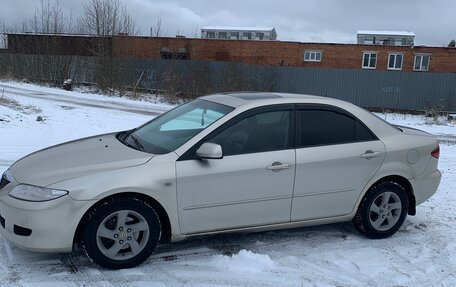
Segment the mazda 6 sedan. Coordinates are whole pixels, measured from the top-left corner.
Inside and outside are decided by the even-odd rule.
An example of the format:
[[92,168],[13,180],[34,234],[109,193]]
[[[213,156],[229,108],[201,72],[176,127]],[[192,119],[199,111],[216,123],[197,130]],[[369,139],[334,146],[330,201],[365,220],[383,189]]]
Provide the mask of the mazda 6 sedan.
[[0,185],[0,233],[15,245],[29,250],[52,252],[71,252],[74,246],[81,246],[92,261],[106,268],[116,269],[136,266],[148,258],[160,242],[176,242],[192,236],[229,232],[259,231],[351,221],[360,232],[370,238],[383,238],[393,235],[402,225],[407,215],[415,215],[416,207],[435,193],[441,178],[438,168],[439,146],[434,136],[420,130],[393,126],[367,111],[344,101],[314,96],[272,93],[226,93],[206,96],[181,105],[135,129],[86,138],[54,146],[31,154],[17,161],[3,174]]

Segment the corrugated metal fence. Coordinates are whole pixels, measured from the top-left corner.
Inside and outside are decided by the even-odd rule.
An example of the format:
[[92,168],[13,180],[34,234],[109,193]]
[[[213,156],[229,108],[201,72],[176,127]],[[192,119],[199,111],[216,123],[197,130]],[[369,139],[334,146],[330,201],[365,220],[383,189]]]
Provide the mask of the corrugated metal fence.
[[[204,61],[162,60],[119,59],[110,60],[88,57],[18,55],[0,54],[0,75],[10,74],[18,77],[59,82],[66,78],[71,78],[78,83],[99,83],[102,76],[106,77],[106,72],[113,84],[132,87],[136,85],[141,88],[163,91],[170,94],[186,93],[193,96],[209,93],[228,91],[255,91],[286,92],[319,95],[345,100],[364,107],[389,109],[424,110],[435,108],[445,111],[456,112],[456,74],[443,73],[385,71],[345,69],[332,69],[260,66],[229,62]],[[100,69],[108,64],[109,69]]]
[[433,107],[441,110],[450,111],[456,111],[456,74],[416,72],[381,71],[364,70],[334,69],[300,68],[286,68],[280,68],[276,91],[298,93],[306,93],[336,98],[348,101],[364,107],[392,109],[425,110]]

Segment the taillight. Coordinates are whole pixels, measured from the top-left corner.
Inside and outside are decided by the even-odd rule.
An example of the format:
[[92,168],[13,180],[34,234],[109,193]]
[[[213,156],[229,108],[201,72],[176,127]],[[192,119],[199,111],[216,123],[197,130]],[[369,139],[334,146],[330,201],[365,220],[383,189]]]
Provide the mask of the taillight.
[[440,149],[438,145],[431,153],[432,156],[438,159],[440,154]]

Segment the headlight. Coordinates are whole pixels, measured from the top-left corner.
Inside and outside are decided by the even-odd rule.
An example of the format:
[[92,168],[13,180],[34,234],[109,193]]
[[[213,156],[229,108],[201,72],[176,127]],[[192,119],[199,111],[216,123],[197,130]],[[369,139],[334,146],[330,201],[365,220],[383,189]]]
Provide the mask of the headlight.
[[12,182],[14,179],[10,170],[11,169],[7,169],[3,174],[3,177],[9,181]]
[[21,200],[37,202],[53,200],[68,194],[68,191],[52,189],[24,184],[20,184],[15,187],[9,192],[9,196]]

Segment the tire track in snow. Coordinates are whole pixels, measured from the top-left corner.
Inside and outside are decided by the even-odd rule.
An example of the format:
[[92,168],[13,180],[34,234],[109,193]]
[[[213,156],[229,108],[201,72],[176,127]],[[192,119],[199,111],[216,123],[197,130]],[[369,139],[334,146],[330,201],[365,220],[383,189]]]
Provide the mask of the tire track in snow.
[[106,109],[111,110],[115,110],[134,113],[139,114],[155,116],[162,114],[166,110],[160,109],[156,109],[150,108],[150,109],[135,107],[128,107],[128,104],[124,103],[120,103],[115,101],[109,101],[93,99],[89,99],[74,97],[69,97],[61,94],[36,92],[30,90],[17,88],[2,84],[0,86],[4,88],[4,92],[20,96],[23,96],[31,98],[43,99],[63,103],[68,103],[80,106],[87,107]]

